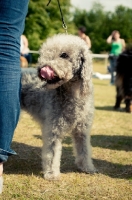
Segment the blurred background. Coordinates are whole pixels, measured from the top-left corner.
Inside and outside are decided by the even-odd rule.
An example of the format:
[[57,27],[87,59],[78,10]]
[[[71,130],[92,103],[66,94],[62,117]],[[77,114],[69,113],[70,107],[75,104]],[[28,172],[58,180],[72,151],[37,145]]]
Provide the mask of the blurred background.
[[[132,43],[132,0],[126,0],[128,1],[120,0],[106,0],[108,1],[102,0],[98,1],[90,0],[70,0],[64,1],[66,0],[60,0],[61,7],[64,17],[65,22],[68,28],[68,33],[78,35],[78,27],[82,26],[86,26],[86,34],[90,37],[92,45],[91,49],[92,53],[97,54],[104,54],[110,52],[110,45],[106,43],[106,40],[113,30],[117,29],[120,33],[122,38],[124,38],[127,44]],[[55,34],[59,33],[63,33],[65,32],[62,27],[62,23],[60,13],[58,6],[57,0],[52,0],[48,7],[47,4],[49,0],[30,0],[28,13],[26,19],[25,29],[24,34],[28,38],[29,46],[30,50],[38,51],[42,43],[49,37]],[[38,54],[32,53],[32,63],[35,63],[37,60]]]

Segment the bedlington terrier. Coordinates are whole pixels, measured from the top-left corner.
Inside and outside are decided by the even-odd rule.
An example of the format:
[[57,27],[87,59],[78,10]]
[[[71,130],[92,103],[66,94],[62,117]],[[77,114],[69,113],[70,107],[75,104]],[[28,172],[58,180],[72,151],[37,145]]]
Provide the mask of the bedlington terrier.
[[22,91],[21,104],[22,108],[28,112],[40,123],[42,131],[43,146],[42,149],[42,162],[45,179],[58,179],[60,172],[60,163],[62,148],[62,141],[66,133],[70,133],[73,139],[76,161],[75,161],[79,170],[86,173],[94,173],[96,170],[93,164],[91,157],[90,131],[92,124],[94,111],[93,96],[92,73],[92,61],[90,53],[87,46],[83,40],[77,36],[65,34],[60,34],[48,39],[47,40],[40,49],[40,55],[38,59],[38,74],[37,79],[33,73],[29,74],[23,74],[22,81]]

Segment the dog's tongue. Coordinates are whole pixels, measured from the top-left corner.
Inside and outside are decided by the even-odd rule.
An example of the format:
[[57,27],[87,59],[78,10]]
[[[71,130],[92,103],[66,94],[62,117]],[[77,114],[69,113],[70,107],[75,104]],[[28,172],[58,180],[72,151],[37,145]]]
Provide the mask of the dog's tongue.
[[46,66],[42,68],[41,67],[40,73],[41,77],[43,77],[45,79],[49,80],[53,79],[55,75],[54,76],[54,72],[51,67],[47,66]]

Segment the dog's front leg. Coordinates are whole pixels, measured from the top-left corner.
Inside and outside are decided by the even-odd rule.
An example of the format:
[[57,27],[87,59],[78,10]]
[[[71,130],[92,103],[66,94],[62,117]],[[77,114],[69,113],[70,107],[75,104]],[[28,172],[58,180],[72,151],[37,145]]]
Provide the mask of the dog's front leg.
[[85,130],[86,131],[80,130],[78,130],[78,127],[75,131],[74,129],[73,135],[74,149],[75,151],[76,161],[75,161],[77,165],[78,169],[86,173],[93,173],[97,171],[94,166],[92,161],[91,154],[91,150],[90,137],[89,133]]
[[43,139],[43,144],[44,142],[42,149],[42,161],[44,176],[45,179],[51,180],[55,180],[59,178],[60,172],[60,161],[62,149],[62,139],[59,138],[59,137],[52,133],[49,133],[45,134],[44,132]]

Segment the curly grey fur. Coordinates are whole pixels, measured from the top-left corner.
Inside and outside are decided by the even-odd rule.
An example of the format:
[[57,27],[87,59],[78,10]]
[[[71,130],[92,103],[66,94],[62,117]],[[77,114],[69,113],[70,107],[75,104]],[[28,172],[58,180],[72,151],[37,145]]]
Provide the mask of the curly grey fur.
[[[76,36],[63,34],[59,34],[47,40],[42,46],[40,50],[40,56],[38,60],[39,68],[46,65],[50,66],[54,70],[61,80],[55,84],[49,84],[42,80],[32,75],[34,74],[26,74],[22,76],[22,100],[21,104],[22,108],[31,114],[41,125],[43,142],[42,153],[42,160],[44,175],[45,179],[58,179],[60,172],[60,163],[62,147],[62,141],[66,133],[70,133],[72,137],[74,145],[77,167],[82,171],[88,173],[93,173],[95,170],[91,157],[90,132],[91,126],[92,126],[94,110],[93,99],[92,70],[92,61],[90,53],[84,41]],[[65,59],[60,57],[62,52],[67,53],[69,57]]]

